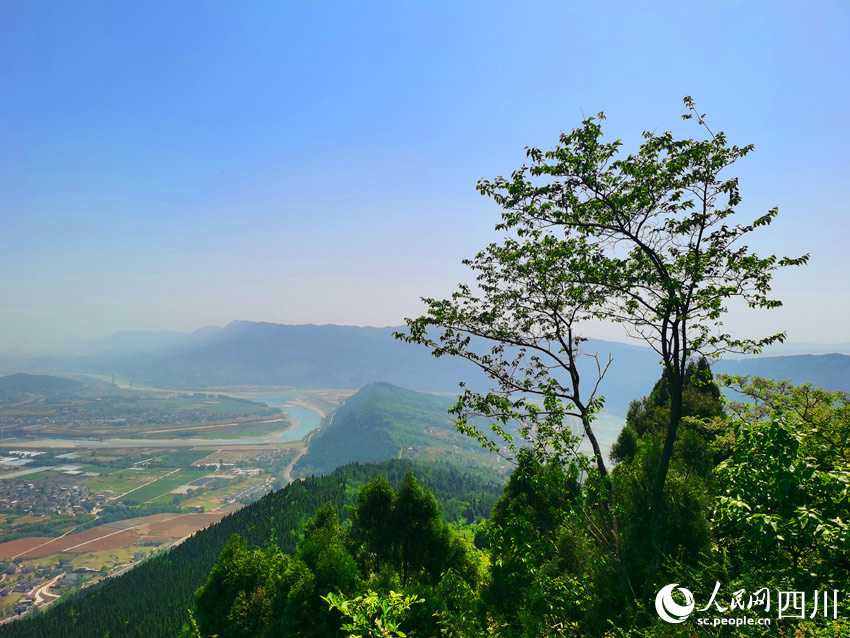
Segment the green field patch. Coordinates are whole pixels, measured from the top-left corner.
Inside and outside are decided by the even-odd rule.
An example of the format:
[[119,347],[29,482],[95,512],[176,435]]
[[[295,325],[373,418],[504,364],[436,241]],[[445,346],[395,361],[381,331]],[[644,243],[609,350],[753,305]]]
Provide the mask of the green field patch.
[[64,560],[69,560],[73,561],[77,555],[69,553],[57,553],[37,558],[28,558],[18,561],[25,565],[31,565],[37,567],[42,567],[54,565]]
[[[180,495],[173,494],[169,492],[167,492],[155,498],[150,501],[151,504],[156,505],[167,505],[175,502],[175,497],[182,498]],[[129,496],[132,497],[132,495]]]
[[195,430],[194,436],[208,440],[212,440],[220,438],[227,439],[265,436],[273,433],[282,431],[288,423],[284,422],[258,423],[256,422],[235,423],[232,427],[221,427],[202,430]]
[[55,472],[51,469],[47,469],[37,472],[28,474],[24,476],[19,477],[20,479],[29,481],[30,480],[47,478],[55,475]]
[[167,494],[175,488],[191,482],[208,474],[208,470],[184,470],[170,475],[155,481],[132,492],[122,499],[125,502],[129,501],[137,503],[145,503],[153,500],[160,496]]
[[157,451],[154,463],[159,467],[182,468],[188,468],[193,463],[207,455],[206,451],[190,448],[178,448],[162,451]]
[[126,471],[128,468],[101,465],[95,464],[89,464],[85,471],[88,472],[97,473],[101,475],[100,477],[93,477],[99,480],[104,477],[120,472]]
[[[206,490],[180,504],[185,507],[202,506],[208,510],[217,509],[222,506],[227,498],[239,490],[249,485],[248,481],[235,481],[226,486],[211,490]],[[259,478],[252,481],[259,482],[263,480]]]
[[[10,404],[0,399],[0,418],[22,423],[22,431],[28,433],[36,427],[39,436],[62,435],[69,434],[78,435],[113,436],[117,433],[130,437],[144,436],[146,431],[238,422],[252,422],[269,419],[281,419],[282,410],[249,400],[209,393],[127,390],[104,385],[93,388],[75,389],[62,398],[50,398]],[[68,449],[56,449],[59,454],[68,454]]]
[[104,476],[93,477],[84,482],[91,491],[98,492],[110,490],[115,494],[119,495],[129,491],[155,479],[163,474],[162,470],[155,471],[151,470],[136,471],[123,469]]
[[27,595],[27,593],[11,591],[6,597],[0,598],[0,613],[2,613],[4,617],[11,615],[11,613],[19,599]]
[[28,537],[53,537],[58,536],[76,527],[82,522],[89,522],[93,517],[87,514],[73,517],[54,514],[39,516],[22,516],[11,513],[4,513],[0,518],[0,539],[6,541]]
[[108,464],[118,462],[126,457],[119,455],[107,455],[95,452],[92,452],[86,455],[81,455],[80,459],[94,464]]
[[184,506],[189,507],[203,507],[205,511],[210,511],[218,509],[222,505],[222,501],[205,496],[193,498],[183,503]]
[[304,440],[297,440],[295,441],[291,441],[275,444],[275,447],[279,449],[299,449],[305,446]]
[[93,569],[100,570],[105,566],[109,569],[118,565],[125,565],[134,561],[134,556],[136,552],[141,551],[150,552],[151,548],[147,547],[143,548],[136,545],[131,545],[114,549],[90,552],[74,556],[73,561],[75,567],[87,567]]

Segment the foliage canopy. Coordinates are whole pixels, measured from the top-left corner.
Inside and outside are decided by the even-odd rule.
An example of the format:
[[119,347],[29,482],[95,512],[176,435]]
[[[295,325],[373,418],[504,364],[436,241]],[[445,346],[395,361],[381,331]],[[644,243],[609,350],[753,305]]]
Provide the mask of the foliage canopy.
[[[476,275],[476,286],[462,284],[448,300],[425,298],[427,314],[407,321],[408,331],[395,336],[430,348],[434,356],[460,356],[488,373],[496,387],[486,394],[465,390],[453,409],[459,429],[478,438],[484,447],[499,450],[498,437],[506,442],[505,452],[515,457],[524,440],[544,459],[576,465],[585,476],[591,501],[608,520],[598,528],[597,541],[623,562],[616,498],[602,451],[592,426],[594,415],[605,404],[598,387],[612,361],[599,361],[589,383],[579,364],[583,351],[582,322],[598,319],[622,324],[629,335],[642,339],[659,354],[670,399],[657,457],[647,481],[647,507],[651,514],[649,571],[643,587],[651,587],[660,560],[666,516],[664,492],[682,418],[688,364],[693,355],[718,356],[724,352],[758,353],[763,346],[785,339],[784,332],[746,340],[724,332],[722,320],[730,300],[740,298],[751,308],[773,309],[782,303],[770,295],[772,277],[779,268],[805,264],[809,255],[795,257],[759,256],[745,242],[750,234],[771,224],[779,212],[775,207],[746,224],[733,222],[741,201],[738,179],[725,172],[754,148],[729,144],[723,132],[713,133],[688,96],[684,118],[695,123],[704,136],[700,139],[678,139],[671,133],[645,132],[636,153],[621,155],[621,140],[603,140],[603,114],[585,119],[580,127],[562,135],[553,150],[527,149],[528,163],[507,177],[479,181],[478,190],[504,209],[497,230],[505,234],[501,243],[492,243],[465,263]],[[578,451],[579,435],[587,439],[593,451],[593,468]],[[479,430],[474,417],[487,418],[492,434]],[[510,426],[515,423],[523,441],[517,442]]]

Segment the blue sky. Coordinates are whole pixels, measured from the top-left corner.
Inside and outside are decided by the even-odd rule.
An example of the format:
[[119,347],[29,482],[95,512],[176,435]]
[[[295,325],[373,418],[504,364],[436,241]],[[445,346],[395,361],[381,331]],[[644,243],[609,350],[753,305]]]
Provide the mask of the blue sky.
[[393,326],[420,310],[419,296],[444,296],[469,277],[460,262],[493,239],[500,209],[474,191],[478,178],[507,174],[523,162],[525,145],[548,147],[586,115],[606,111],[606,133],[633,149],[643,129],[695,134],[680,118],[682,96],[691,94],[714,127],[726,131],[731,141],[757,147],[736,169],[742,183],[742,214],[755,216],[778,204],[781,217],[754,245],[770,253],[813,253],[810,266],[777,276],[775,290],[786,306],[765,316],[734,311],[726,326],[746,336],[786,329],[793,341],[844,342],[850,305],[847,184],[850,101],[850,6],[845,2],[584,3],[418,2],[46,2],[5,0],[0,6],[0,270],[0,349],[44,349],[125,329],[192,329],[235,319]]

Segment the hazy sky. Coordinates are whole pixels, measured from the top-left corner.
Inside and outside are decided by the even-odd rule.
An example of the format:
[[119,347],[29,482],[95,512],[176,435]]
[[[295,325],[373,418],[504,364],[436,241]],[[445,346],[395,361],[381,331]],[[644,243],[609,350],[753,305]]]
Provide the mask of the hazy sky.
[[744,198],[740,211],[751,217],[779,204],[781,217],[759,240],[759,249],[786,254],[813,253],[810,266],[777,276],[774,289],[787,306],[764,316],[735,312],[726,326],[748,336],[772,329],[788,330],[791,341],[848,342],[850,239],[846,190],[850,173],[850,3],[838,2],[527,2],[173,2],[49,2],[2,0],[0,9],[0,349],[43,349],[124,329],[193,329],[236,319],[391,326],[420,311],[419,295],[444,296],[468,276],[460,261],[491,241],[500,210],[474,190],[478,178],[507,174],[523,162],[525,145],[548,147],[586,115],[606,111],[607,133],[634,149],[642,129],[697,134],[679,119],[686,93],[735,144],[755,143],[757,150],[736,167]]

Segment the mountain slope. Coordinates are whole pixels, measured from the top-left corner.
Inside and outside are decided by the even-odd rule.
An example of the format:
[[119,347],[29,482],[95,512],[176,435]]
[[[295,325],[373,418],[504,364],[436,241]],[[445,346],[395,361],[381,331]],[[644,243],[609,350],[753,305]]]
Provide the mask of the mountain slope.
[[[478,368],[464,361],[448,357],[435,360],[427,349],[398,341],[391,334],[404,328],[370,328],[347,326],[284,325],[267,323],[233,322],[200,345],[156,357],[136,370],[139,377],[163,385],[214,385],[259,384],[317,387],[357,388],[378,381],[387,381],[416,390],[436,392],[456,392],[460,381],[465,381],[471,389],[486,390],[490,383]],[[648,393],[660,375],[659,355],[648,347],[590,339],[583,344],[584,353],[597,355],[603,366],[609,355],[614,359],[599,389],[606,398],[606,410],[623,416],[631,400]],[[766,376],[850,391],[850,356],[833,354],[816,356],[804,355],[723,360],[714,366],[717,372]],[[579,358],[579,369],[588,384],[596,380],[596,363],[590,356]]]
[[342,465],[352,462],[378,462],[393,458],[438,461],[461,468],[469,468],[490,475],[494,472],[506,470],[500,457],[483,451],[476,441],[455,431],[446,410],[455,402],[448,398],[419,393],[386,383],[374,383],[366,386],[347,400],[335,413],[332,420],[326,424],[312,437],[308,452],[299,463],[295,470],[298,475],[325,474]]
[[102,339],[86,344],[78,349],[77,354],[101,355],[110,354],[114,356],[118,354],[152,354],[163,353],[190,346],[199,345],[206,342],[222,329],[210,326],[188,333],[164,330],[160,331],[120,331]]

